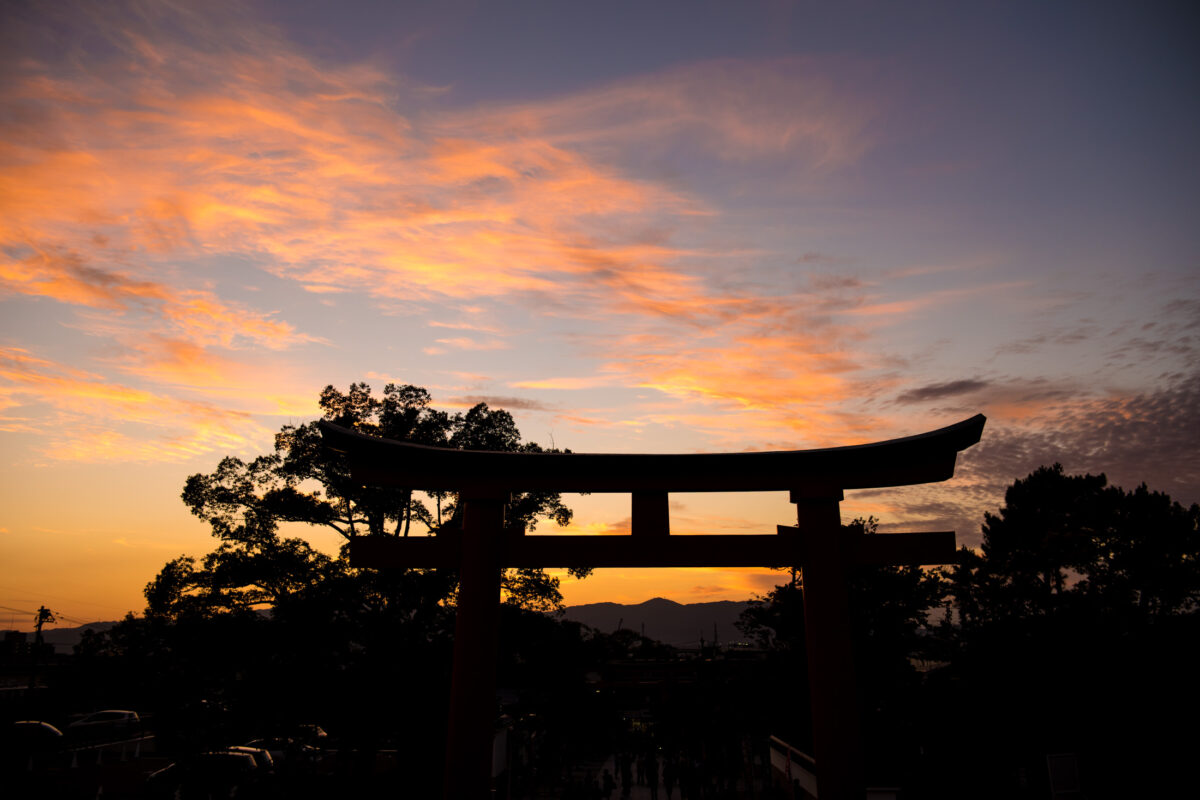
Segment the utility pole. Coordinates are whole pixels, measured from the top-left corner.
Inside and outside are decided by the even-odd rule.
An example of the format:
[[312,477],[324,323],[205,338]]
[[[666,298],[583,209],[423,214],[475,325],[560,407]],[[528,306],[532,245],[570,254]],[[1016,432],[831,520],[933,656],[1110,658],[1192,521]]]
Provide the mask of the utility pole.
[[40,606],[35,617],[35,622],[36,640],[39,645],[42,641],[42,628],[45,623],[55,623],[56,619],[52,611],[48,609],[44,606]]
[[57,622],[53,612],[43,605],[39,607],[35,617],[35,640],[31,654],[31,666],[29,682],[29,688],[31,692],[36,689],[38,660],[43,645],[42,628],[44,624]]

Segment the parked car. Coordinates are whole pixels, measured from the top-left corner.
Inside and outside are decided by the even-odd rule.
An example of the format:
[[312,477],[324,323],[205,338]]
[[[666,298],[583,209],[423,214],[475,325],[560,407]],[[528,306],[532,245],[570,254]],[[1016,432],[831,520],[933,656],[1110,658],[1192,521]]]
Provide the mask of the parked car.
[[263,749],[268,752],[277,768],[293,769],[313,764],[320,757],[320,750],[295,738],[287,737],[273,737],[252,740],[246,743],[246,747]]
[[296,727],[296,738],[310,745],[320,747],[328,737],[327,732],[320,726],[316,724],[301,724]]
[[63,746],[64,738],[63,733],[55,726],[45,721],[24,720],[11,723],[4,731],[1,751],[3,764],[7,767],[17,766],[22,769],[49,765]]
[[80,719],[70,723],[67,727],[67,734],[74,736],[85,736],[89,738],[96,738],[112,736],[133,734],[140,729],[140,717],[136,712],[127,710],[103,710],[88,714]]
[[7,744],[18,746],[39,746],[50,745],[55,747],[60,746],[63,735],[62,731],[50,723],[43,721],[24,720],[11,723],[6,740]]
[[228,752],[247,753],[253,756],[256,763],[256,767],[260,774],[272,773],[274,770],[274,759],[271,753],[267,749],[250,745],[242,745],[240,746],[231,746],[224,749]]

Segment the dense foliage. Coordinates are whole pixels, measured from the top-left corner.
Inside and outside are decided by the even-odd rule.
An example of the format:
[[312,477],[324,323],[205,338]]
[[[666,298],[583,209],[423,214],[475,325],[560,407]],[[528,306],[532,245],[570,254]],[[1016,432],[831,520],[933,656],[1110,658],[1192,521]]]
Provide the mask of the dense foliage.
[[[304,539],[282,534],[303,525],[333,531],[347,540],[359,535],[407,536],[415,531],[432,533],[461,524],[454,493],[365,486],[352,481],[343,457],[325,450],[316,422],[284,426],[276,436],[274,452],[249,461],[227,456],[212,473],[189,476],[181,497],[194,514],[208,523],[220,545],[200,560],[184,555],[168,563],[146,590],[149,614],[172,618],[281,606],[298,593],[322,593],[321,583],[362,582],[363,596],[369,598],[375,578],[350,568],[345,559],[325,556]],[[454,416],[431,407],[430,393],[419,387],[388,384],[379,399],[366,384],[353,384],[345,394],[328,385],[320,395],[322,418],[365,434],[450,448],[540,452],[540,446],[523,441],[510,413],[481,404]],[[503,585],[507,602],[539,610],[551,610],[561,607],[558,580],[537,569],[507,570]],[[504,511],[508,522],[534,528],[540,519],[567,525],[573,514],[555,493],[533,492],[514,495]],[[452,597],[456,578],[450,573],[418,582],[436,601]],[[431,597],[405,598],[405,602],[427,602]]]

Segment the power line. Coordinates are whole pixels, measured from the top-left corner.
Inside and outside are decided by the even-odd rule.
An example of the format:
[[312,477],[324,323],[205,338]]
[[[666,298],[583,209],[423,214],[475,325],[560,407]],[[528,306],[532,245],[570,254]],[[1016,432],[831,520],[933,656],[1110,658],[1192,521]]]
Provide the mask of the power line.
[[12,611],[17,613],[26,614],[31,616],[36,614],[36,612],[29,611],[21,609],[14,608],[6,606],[0,605],[0,609]]
[[[76,619],[60,613],[55,612],[57,618],[79,625],[86,625],[91,623]],[[34,617],[38,614],[36,612],[0,605],[0,609],[2,609]]]
[[91,605],[109,611],[122,614],[126,613],[130,609],[118,610],[116,607],[105,604],[92,601],[66,597],[33,590],[8,584],[9,585],[0,585],[0,589],[18,592],[35,597],[44,597],[66,603]]

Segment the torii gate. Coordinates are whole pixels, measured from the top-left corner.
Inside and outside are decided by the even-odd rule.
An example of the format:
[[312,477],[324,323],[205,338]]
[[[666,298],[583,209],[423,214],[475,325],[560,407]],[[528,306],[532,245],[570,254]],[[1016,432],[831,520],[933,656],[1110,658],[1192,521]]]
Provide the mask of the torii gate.
[[[345,454],[353,480],[366,484],[457,491],[464,510],[462,528],[428,537],[359,536],[350,541],[350,562],[357,567],[447,567],[460,569],[444,798],[472,800],[489,797],[501,569],[507,567],[783,567],[802,566],[816,768],[821,800],[864,797],[864,785],[846,583],[847,569],[854,564],[913,565],[945,563],[955,559],[954,531],[874,535],[846,534],[841,530],[839,505],[844,490],[901,486],[943,481],[953,476],[957,453],[979,442],[986,419],[980,414],[955,425],[910,437],[863,445],[810,450],[713,454],[566,454],[469,451],[424,446],[364,435],[327,422],[319,423],[327,448]],[[503,510],[510,493],[533,491],[632,493],[632,527],[630,536],[526,535],[524,530],[505,526]],[[785,491],[797,508],[797,526],[778,526],[776,535],[669,535],[668,492]]]

